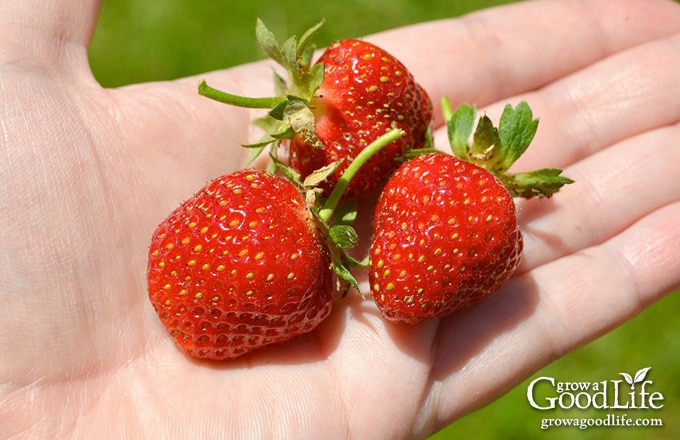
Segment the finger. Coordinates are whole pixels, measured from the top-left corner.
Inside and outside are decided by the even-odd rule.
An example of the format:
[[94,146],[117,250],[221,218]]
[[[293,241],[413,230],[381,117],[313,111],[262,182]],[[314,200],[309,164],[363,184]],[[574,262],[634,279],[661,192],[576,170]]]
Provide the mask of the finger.
[[[438,366],[433,372],[433,394],[427,401],[435,403],[439,413],[434,416],[448,422],[486,403],[556,358],[610,330],[638,313],[645,307],[680,285],[680,259],[676,251],[680,245],[680,228],[676,228],[680,214],[680,203],[674,203],[646,216],[610,240],[554,262],[513,280],[486,302],[442,322],[438,342]],[[467,402],[459,396],[473,396]]]
[[[636,314],[650,304],[680,285],[680,256],[677,251],[680,245],[680,229],[677,221],[680,216],[680,202],[675,202],[644,217],[620,233],[600,245],[591,247],[540,268],[530,275],[536,284],[547,287],[545,293],[541,295],[541,301],[545,300],[547,308],[551,309],[556,320],[546,327],[546,346],[554,346],[554,356],[559,356],[590,339],[593,334],[601,334]],[[564,275],[558,281],[555,275],[558,271]],[[574,325],[579,320],[583,323],[581,329]]]
[[677,252],[680,242],[680,230],[677,226],[677,220],[680,216],[680,202],[674,202],[644,217],[604,243],[586,249],[539,268],[526,275],[536,285],[541,287],[540,297],[534,316],[551,317],[547,319],[534,319],[531,323],[539,344],[549,354],[543,361],[556,358],[615,327],[630,318],[680,285],[680,257]]
[[[567,76],[537,91],[512,98],[515,103],[526,98],[541,121],[536,138],[527,152],[517,163],[513,171],[574,164],[564,170],[576,183],[566,187],[551,201],[518,201],[519,215],[525,237],[524,259],[520,271],[525,271],[551,260],[607,239],[644,215],[672,201],[680,199],[680,186],[674,184],[676,172],[671,165],[680,159],[680,150],[676,147],[680,134],[680,102],[670,90],[675,89],[680,68],[680,34],[631,48]],[[500,102],[484,110],[493,119],[498,120],[504,104]],[[447,140],[440,138],[440,145]]]
[[680,200],[680,186],[677,182],[677,165],[680,161],[680,149],[676,146],[680,139],[680,125],[676,124],[627,139],[565,170],[576,182],[566,187],[550,201],[518,201],[519,218],[525,242],[523,261],[519,270],[523,272],[590,246],[602,243],[641,218],[669,204]]
[[680,27],[680,7],[674,2],[662,0],[599,0],[595,1],[530,1],[482,11],[457,19],[432,22],[371,36],[370,40],[382,46],[402,60],[428,92],[437,107],[442,96],[449,96],[453,102],[468,102],[481,106],[541,87],[612,54],[640,44],[676,33]]
[[11,0],[0,2],[0,66],[9,64],[28,67],[45,69],[51,73],[59,73],[71,68],[76,63],[79,67],[87,61],[86,47],[93,32],[100,3],[100,0],[59,0],[47,2],[39,0]]
[[[530,103],[535,116],[540,119],[539,127],[532,146],[514,166],[513,171],[533,169],[537,167],[564,167],[624,139],[680,121],[680,101],[675,93],[668,92],[677,88],[677,80],[680,74],[680,26],[676,35],[637,46],[606,58],[556,81],[540,90],[510,98],[513,103],[525,99]],[[492,119],[498,120],[505,102],[500,102],[484,110]]]

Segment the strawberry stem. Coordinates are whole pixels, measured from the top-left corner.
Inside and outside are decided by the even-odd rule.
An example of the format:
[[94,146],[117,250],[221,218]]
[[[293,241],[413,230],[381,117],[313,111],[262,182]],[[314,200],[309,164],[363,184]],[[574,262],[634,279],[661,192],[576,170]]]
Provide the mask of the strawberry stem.
[[321,221],[328,223],[330,220],[345,190],[351,180],[361,167],[375,154],[380,150],[404,135],[404,131],[400,129],[393,129],[381,136],[370,144],[357,155],[343,173],[330,195],[320,210],[318,215]]
[[199,83],[198,92],[201,95],[219,102],[240,107],[249,108],[257,108],[270,109],[288,100],[284,97],[276,97],[254,98],[235,95],[216,89],[208,85],[204,79]]

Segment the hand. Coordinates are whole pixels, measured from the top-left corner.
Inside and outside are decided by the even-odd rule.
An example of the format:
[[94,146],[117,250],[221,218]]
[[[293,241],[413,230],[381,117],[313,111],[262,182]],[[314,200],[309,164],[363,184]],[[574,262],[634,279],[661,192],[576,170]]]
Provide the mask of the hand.
[[[255,138],[247,111],[222,105],[196,95],[198,78],[104,90],[94,81],[87,63],[86,47],[94,26],[98,1],[62,0],[39,6],[37,0],[10,0],[0,5],[0,182],[2,247],[0,251],[0,437],[59,437],[202,438],[421,438],[493,399],[556,358],[620,324],[680,284],[680,195],[676,164],[680,162],[680,103],[676,94],[680,61],[680,6],[663,0],[621,0],[525,2],[460,18],[399,29],[369,38],[403,60],[437,104],[442,96],[473,103],[496,120],[504,104],[527,100],[541,121],[534,144],[514,169],[557,166],[576,181],[553,199],[519,203],[526,253],[519,273],[489,301],[441,320],[407,328],[382,321],[374,304],[355,295],[337,304],[330,318],[313,334],[224,364],[194,362],[181,354],[158,320],[147,299],[145,277],[147,248],[153,228],[176,206],[211,178],[243,166],[240,143]],[[271,90],[269,69],[258,63],[203,76],[217,87],[246,95],[265,95]],[[445,145],[442,127],[437,128],[437,143]]]

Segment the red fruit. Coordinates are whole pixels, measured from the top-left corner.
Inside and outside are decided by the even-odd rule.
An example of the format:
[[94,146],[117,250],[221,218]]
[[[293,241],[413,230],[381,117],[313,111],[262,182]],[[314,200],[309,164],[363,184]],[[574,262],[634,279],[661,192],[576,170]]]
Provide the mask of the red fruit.
[[271,156],[278,157],[278,146],[284,141],[290,148],[290,166],[304,179],[319,169],[340,164],[318,187],[328,197],[353,159],[370,144],[390,130],[401,129],[405,135],[371,159],[352,180],[343,193],[343,200],[361,198],[381,188],[399,164],[396,159],[413,149],[430,148],[429,133],[433,110],[430,98],[402,63],[381,48],[363,41],[350,39],[337,42],[326,49],[319,60],[313,64],[314,46],[310,43],[324,21],[309,29],[299,40],[294,35],[281,44],[259,19],[256,28],[257,41],[263,52],[285,69],[288,75],[287,80],[275,73],[275,96],[257,98],[234,95],[208,86],[204,81],[199,84],[199,94],[226,104],[249,108],[270,109],[266,117],[259,118],[254,122],[267,133],[260,140],[249,145],[252,160],[271,145]]
[[316,328],[332,310],[333,280],[329,250],[309,214],[306,204],[296,187],[286,180],[263,171],[245,170],[215,179],[185,202],[160,224],[154,233],[149,251],[148,274],[149,298],[164,325],[184,352],[194,357],[223,360],[237,357],[270,344],[285,341]]
[[291,166],[305,177],[320,168],[341,159],[345,159],[342,165],[321,187],[326,189],[326,194],[334,187],[341,174],[351,161],[361,150],[387,131],[396,127],[404,130],[406,135],[371,158],[354,179],[345,193],[345,198],[353,198],[379,189],[399,164],[395,159],[412,149],[425,148],[426,137],[432,117],[432,104],[427,94],[401,62],[379,47],[361,40],[342,40],[327,48],[318,62],[324,64],[324,79],[309,103],[315,119],[315,134],[325,148],[316,147],[302,136],[297,136],[290,142]]
[[413,323],[446,315],[455,310],[478,303],[493,293],[512,275],[519,263],[522,246],[522,238],[517,224],[513,199],[503,185],[493,174],[478,166],[445,154],[427,154],[404,163],[393,175],[382,192],[375,211],[369,279],[374,299],[388,320]]
[[445,98],[442,106],[452,150],[456,157],[437,153],[422,155],[405,163],[392,175],[378,201],[374,216],[374,232],[370,252],[369,277],[373,298],[387,319],[409,323],[442,317],[456,310],[478,303],[491,295],[513,274],[519,264],[523,240],[518,228],[513,197],[550,197],[564,185],[574,181],[561,175],[561,169],[549,168],[514,174],[508,172],[509,167],[522,155],[534,137],[538,123],[526,102],[522,102],[514,109],[509,104],[504,110],[497,129],[486,115],[480,119],[470,144],[476,109],[462,104],[454,114]]

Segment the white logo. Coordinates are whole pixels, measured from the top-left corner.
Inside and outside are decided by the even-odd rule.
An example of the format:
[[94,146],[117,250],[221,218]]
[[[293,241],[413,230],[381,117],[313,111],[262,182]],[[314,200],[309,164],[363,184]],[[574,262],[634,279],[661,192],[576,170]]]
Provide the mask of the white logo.
[[663,407],[664,396],[661,392],[653,391],[653,381],[646,379],[651,367],[639,369],[633,376],[627,373],[619,373],[624,379],[613,379],[596,382],[567,382],[557,381],[552,377],[543,376],[535,379],[529,384],[527,391],[527,398],[530,405],[537,410],[568,409],[575,408],[584,409],[626,409],[630,410],[643,409],[659,409]]

